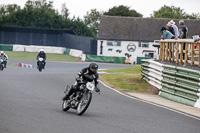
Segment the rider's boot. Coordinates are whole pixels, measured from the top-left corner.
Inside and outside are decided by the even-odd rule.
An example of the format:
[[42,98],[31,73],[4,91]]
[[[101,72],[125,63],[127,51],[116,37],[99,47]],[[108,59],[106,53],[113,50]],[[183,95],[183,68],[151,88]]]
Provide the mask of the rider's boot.
[[46,62],[44,62],[43,69],[45,69]]
[[73,89],[71,87],[70,89],[67,93],[62,99],[64,102],[64,100],[68,100],[70,95],[73,93]]

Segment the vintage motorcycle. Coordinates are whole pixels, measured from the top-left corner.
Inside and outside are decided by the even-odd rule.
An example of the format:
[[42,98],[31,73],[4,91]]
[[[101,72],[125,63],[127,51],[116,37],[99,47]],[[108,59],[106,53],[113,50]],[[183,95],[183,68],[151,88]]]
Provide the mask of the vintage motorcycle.
[[[70,96],[68,100],[64,100],[62,104],[62,109],[63,111],[67,111],[71,108],[76,110],[77,115],[81,115],[86,111],[90,104],[92,99],[92,91],[96,90],[95,89],[95,85],[91,82],[84,82],[82,81],[79,89]],[[67,86],[66,89],[64,93],[68,93],[68,92],[70,88],[67,84]]]
[[44,59],[40,57],[39,59],[38,57],[39,66],[38,64],[38,69],[41,73],[42,69],[44,69]]

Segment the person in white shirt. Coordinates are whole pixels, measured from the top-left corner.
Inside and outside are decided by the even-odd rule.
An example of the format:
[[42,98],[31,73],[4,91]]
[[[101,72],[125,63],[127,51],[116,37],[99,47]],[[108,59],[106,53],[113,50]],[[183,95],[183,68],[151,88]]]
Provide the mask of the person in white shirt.
[[171,26],[174,30],[174,35],[175,33],[174,37],[175,35],[175,39],[176,41],[179,37],[179,30],[177,26],[176,26],[174,21],[172,20],[168,22],[168,25],[172,25]]

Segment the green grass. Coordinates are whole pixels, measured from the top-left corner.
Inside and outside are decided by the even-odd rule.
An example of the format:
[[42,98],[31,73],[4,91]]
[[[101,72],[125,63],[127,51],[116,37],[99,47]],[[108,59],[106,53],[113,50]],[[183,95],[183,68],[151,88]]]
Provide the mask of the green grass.
[[[28,60],[35,61],[38,54],[39,53],[33,52],[23,52],[7,51],[3,51],[8,55],[8,59],[11,60]],[[78,58],[72,56],[61,54],[54,54],[46,53],[47,59],[47,61],[60,61],[73,62],[77,62],[78,60]]]
[[111,86],[117,89],[128,91],[146,91],[150,86],[147,82],[142,79],[141,72],[141,66],[139,65],[135,67],[124,68],[114,69],[106,70],[105,72],[109,73],[107,74],[101,74],[100,77],[103,81],[105,81]]
[[[101,74],[99,78],[107,82],[112,87],[118,89],[130,91],[143,91],[147,90],[150,85],[145,81],[141,79],[141,67],[140,65],[132,67],[126,68],[113,69],[107,70],[105,71],[110,74]],[[30,60],[35,61],[38,53],[34,52],[21,52],[7,51],[3,51],[8,55],[10,61],[11,60]],[[77,62],[78,60],[78,58],[67,55],[57,54],[51,54],[47,53],[47,61],[60,61],[73,62]]]

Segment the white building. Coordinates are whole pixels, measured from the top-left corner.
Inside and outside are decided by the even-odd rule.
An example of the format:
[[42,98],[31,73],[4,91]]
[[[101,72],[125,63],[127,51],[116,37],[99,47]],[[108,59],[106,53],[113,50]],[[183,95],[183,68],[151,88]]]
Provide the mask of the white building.
[[[159,40],[161,36],[160,28],[161,30],[161,28],[166,26],[166,25],[170,20],[171,19],[155,18],[149,18],[131,17],[109,16],[102,16],[101,19],[100,24],[98,28],[99,29],[98,36],[97,41],[98,39],[97,46],[97,55],[100,56],[109,56],[126,57],[131,54],[131,63],[132,63],[137,60],[138,57],[147,57],[158,58],[158,47],[152,46],[156,43],[159,47]],[[186,25],[189,29],[189,33],[195,34],[199,33],[198,29],[194,28],[196,24],[200,22],[200,21],[192,20],[184,20],[186,24]],[[179,20],[173,20],[175,21],[177,26]],[[158,42],[153,41],[158,39]]]
[[105,40],[98,40],[97,45],[97,55],[100,56],[109,56],[122,57],[126,57],[130,56],[130,62],[133,63],[137,61],[137,57],[146,57],[157,58],[158,56],[158,49],[155,47],[153,47],[154,42],[148,42],[130,41],[123,41]]

